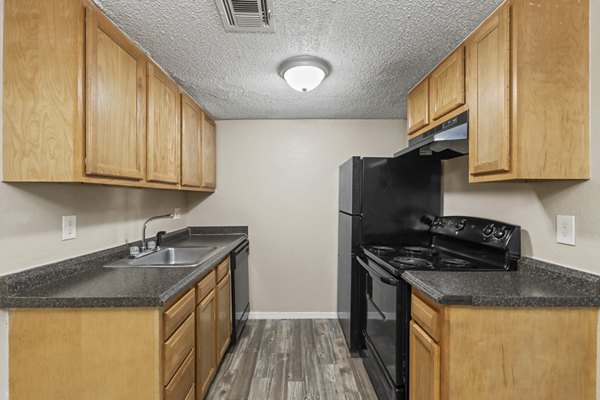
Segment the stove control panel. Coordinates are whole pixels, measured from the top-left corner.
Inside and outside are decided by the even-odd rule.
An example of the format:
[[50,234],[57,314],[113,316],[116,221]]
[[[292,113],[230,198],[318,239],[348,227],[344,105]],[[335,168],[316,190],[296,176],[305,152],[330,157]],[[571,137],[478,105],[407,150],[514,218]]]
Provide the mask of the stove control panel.
[[[499,249],[508,249],[517,246],[520,251],[520,227],[502,222],[474,217],[452,216],[446,217],[438,217],[433,221],[430,232],[434,236],[452,238],[456,240],[469,242],[489,247],[493,247]],[[517,240],[519,243],[512,243]]]

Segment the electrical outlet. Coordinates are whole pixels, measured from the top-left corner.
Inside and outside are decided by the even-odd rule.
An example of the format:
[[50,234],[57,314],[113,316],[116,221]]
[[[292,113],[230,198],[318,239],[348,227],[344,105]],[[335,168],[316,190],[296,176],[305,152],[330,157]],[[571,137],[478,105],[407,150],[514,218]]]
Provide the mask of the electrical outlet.
[[68,240],[76,238],[76,216],[72,215],[73,216],[62,216],[62,240]]
[[575,216],[557,215],[557,242],[560,243],[575,246]]
[[174,208],[173,217],[173,219],[177,220],[181,219],[181,212],[180,208]]

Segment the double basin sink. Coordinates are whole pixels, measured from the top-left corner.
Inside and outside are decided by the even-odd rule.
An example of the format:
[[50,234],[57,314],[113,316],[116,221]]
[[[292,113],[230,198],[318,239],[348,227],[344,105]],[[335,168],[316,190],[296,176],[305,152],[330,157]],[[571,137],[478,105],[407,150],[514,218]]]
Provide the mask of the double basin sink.
[[183,248],[175,247],[168,247],[162,248],[154,252],[135,258],[124,258],[104,266],[107,267],[145,267],[150,268],[173,267],[196,267],[219,251],[222,248],[214,246],[200,246],[196,247],[187,247]]

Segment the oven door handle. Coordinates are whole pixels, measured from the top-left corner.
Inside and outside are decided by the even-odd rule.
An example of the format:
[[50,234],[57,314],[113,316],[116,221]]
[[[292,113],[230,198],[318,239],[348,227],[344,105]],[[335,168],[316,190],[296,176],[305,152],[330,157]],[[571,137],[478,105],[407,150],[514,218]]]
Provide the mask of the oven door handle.
[[363,261],[360,257],[356,257],[359,263],[360,264],[366,269],[367,269],[369,273],[374,275],[375,276],[383,283],[388,285],[395,286],[398,284],[398,280],[394,278],[390,277],[386,277],[382,275],[373,268]]

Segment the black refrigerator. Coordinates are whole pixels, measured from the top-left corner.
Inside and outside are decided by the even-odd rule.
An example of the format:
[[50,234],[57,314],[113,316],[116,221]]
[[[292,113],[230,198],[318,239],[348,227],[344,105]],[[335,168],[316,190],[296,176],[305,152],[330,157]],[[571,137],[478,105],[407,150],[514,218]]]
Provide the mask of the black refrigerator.
[[356,260],[361,245],[373,244],[378,245],[428,245],[430,224],[434,217],[441,215],[441,161],[431,160],[388,158],[367,158],[353,157],[339,167],[339,201],[337,310],[338,318],[352,356],[359,356],[364,342],[361,332],[366,314],[362,287],[364,280],[360,266]]

